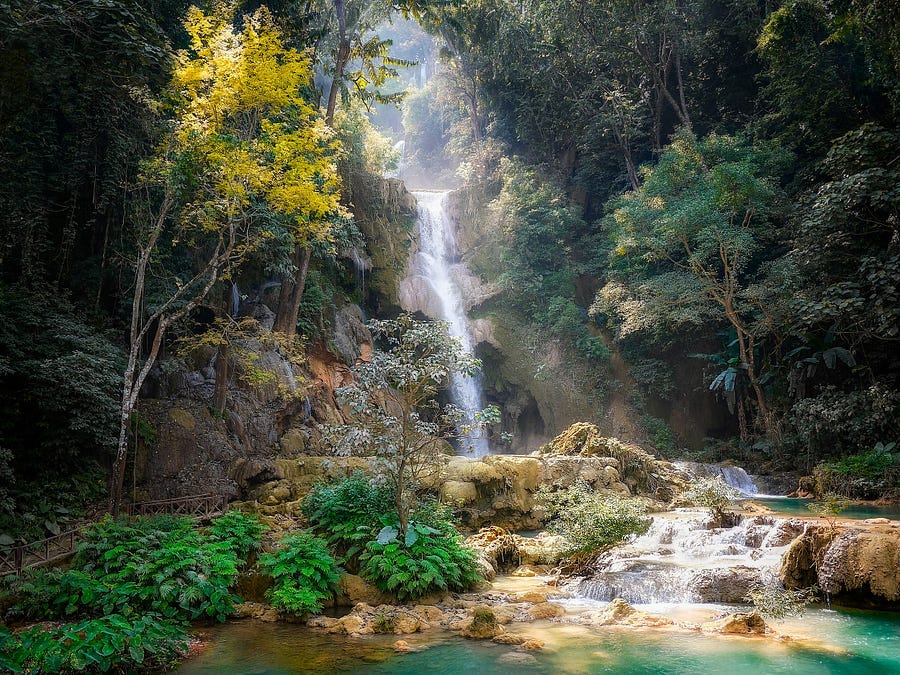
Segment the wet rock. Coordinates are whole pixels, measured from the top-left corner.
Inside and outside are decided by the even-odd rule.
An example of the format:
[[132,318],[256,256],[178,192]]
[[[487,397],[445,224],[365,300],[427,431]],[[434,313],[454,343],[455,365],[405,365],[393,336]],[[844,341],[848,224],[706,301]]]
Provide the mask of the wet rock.
[[472,639],[491,639],[499,635],[503,634],[504,630],[498,621],[493,609],[483,605],[473,608],[471,616],[461,622],[459,626],[460,634],[464,637]]
[[841,595],[854,596],[864,601],[896,603],[900,598],[900,531],[889,529],[875,531],[850,528],[842,531],[829,545],[818,568],[818,579],[820,587],[834,596]]
[[545,642],[537,639],[531,639],[527,640],[521,644],[521,647],[528,650],[536,650],[544,648]]
[[289,429],[282,437],[280,442],[282,453],[289,455],[297,455],[301,454],[306,450],[307,442],[306,435],[299,429]]
[[511,633],[504,633],[494,637],[492,641],[499,644],[516,645],[521,645],[528,641],[527,637],[519,634]]
[[419,617],[425,622],[435,625],[441,623],[445,618],[444,613],[439,608],[432,605],[418,605],[413,608],[413,613]]
[[372,343],[372,336],[365,324],[362,310],[356,304],[348,304],[336,311],[334,318],[334,329],[332,343],[335,352],[347,366],[351,366],[355,364],[362,354],[364,345],[371,347]]
[[550,602],[542,602],[544,603],[535,604],[528,608],[527,614],[530,619],[535,620],[558,618],[564,616],[565,610],[561,604]]
[[673,622],[664,617],[643,612],[635,608],[622,598],[615,598],[606,607],[592,615],[591,622],[600,625],[623,625],[637,627],[653,627],[669,625]]
[[783,557],[779,573],[780,578],[785,587],[789,589],[805,588],[818,584],[817,570],[827,548],[837,533],[823,526],[810,526],[804,534],[795,539]]
[[235,605],[233,615],[234,619],[250,618],[265,622],[276,622],[282,619],[281,614],[275,609],[269,605],[263,603],[253,602],[246,602]]
[[407,653],[413,651],[413,649],[406,640],[397,640],[392,645],[397,652],[403,653]]
[[516,577],[533,577],[538,576],[534,569],[526,565],[518,567],[514,572],[512,572],[511,576]]
[[751,612],[747,613],[735,613],[721,619],[704,623],[700,626],[702,631],[708,633],[732,634],[755,635],[764,635],[770,631],[767,625],[761,616],[756,612]]
[[538,661],[534,656],[525,652],[511,652],[501,655],[498,659],[498,663],[506,665],[521,665],[530,666],[536,664]]
[[515,602],[523,602],[537,604],[547,602],[547,596],[543,593],[536,591],[526,591],[514,595],[512,599]]
[[751,587],[760,582],[760,573],[758,569],[744,566],[738,566],[729,568],[716,568],[700,570],[690,581],[689,588],[702,603],[742,603],[748,594]]

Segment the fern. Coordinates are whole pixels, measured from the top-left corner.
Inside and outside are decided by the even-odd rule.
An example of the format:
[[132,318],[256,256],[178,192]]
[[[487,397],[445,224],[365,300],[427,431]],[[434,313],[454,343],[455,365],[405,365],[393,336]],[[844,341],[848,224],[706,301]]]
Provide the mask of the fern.
[[270,603],[275,607],[297,615],[321,612],[324,601],[332,597],[339,578],[339,570],[335,561],[328,551],[325,541],[311,534],[303,532],[285,537],[275,551],[260,556],[260,563],[264,571],[273,578],[273,585],[267,594]]

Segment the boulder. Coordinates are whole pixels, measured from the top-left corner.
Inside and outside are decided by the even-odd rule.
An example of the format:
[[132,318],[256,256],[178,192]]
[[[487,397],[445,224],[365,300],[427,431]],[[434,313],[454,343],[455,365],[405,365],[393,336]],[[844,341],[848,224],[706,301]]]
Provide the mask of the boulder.
[[441,487],[440,494],[442,504],[443,503],[458,507],[473,504],[478,498],[478,490],[474,482],[450,480],[445,482]]
[[565,610],[563,606],[557,603],[549,602],[542,602],[544,603],[535,604],[528,608],[527,614],[530,619],[535,620],[558,618],[564,616]]
[[700,602],[709,603],[732,603],[737,604],[745,602],[744,598],[749,594],[750,588],[760,582],[760,573],[758,569],[745,566],[736,566],[729,568],[721,568],[703,569],[693,576],[689,584],[690,590],[695,593]]
[[338,606],[354,606],[360,603],[365,603],[373,606],[378,605],[389,604],[395,600],[390,594],[384,593],[357,575],[345,574],[339,579],[339,587]]
[[672,621],[664,617],[639,611],[622,598],[615,598],[608,605],[598,612],[593,613],[592,622],[598,625],[621,625],[637,627],[654,627],[670,625]]
[[461,636],[472,639],[491,639],[504,633],[504,629],[500,625],[492,608],[488,606],[480,605],[472,609],[471,616],[461,622],[459,626]]
[[764,635],[771,631],[761,616],[756,612],[750,612],[748,613],[735,613],[720,619],[704,623],[700,626],[702,631],[708,633],[733,634],[740,635]]
[[900,531],[893,529],[866,530],[854,528],[849,528],[842,531],[829,545],[818,568],[818,579],[820,587],[833,596],[850,596],[867,604],[897,603],[900,598]]

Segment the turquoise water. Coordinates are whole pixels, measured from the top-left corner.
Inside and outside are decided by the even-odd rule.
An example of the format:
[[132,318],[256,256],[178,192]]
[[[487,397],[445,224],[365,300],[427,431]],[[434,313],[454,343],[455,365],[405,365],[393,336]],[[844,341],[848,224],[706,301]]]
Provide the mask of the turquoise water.
[[485,673],[501,674],[654,673],[676,674],[723,673],[730,675],[773,673],[814,673],[855,674],[900,673],[900,615],[870,612],[840,612],[817,609],[788,624],[773,624],[777,632],[799,637],[789,641],[738,636],[714,636],[654,629],[603,628],[549,623],[507,626],[511,630],[547,641],[544,650],[530,652],[488,642],[465,640],[445,633],[402,636],[414,647],[422,647],[422,651],[398,655],[391,646],[398,636],[366,636],[358,638],[324,635],[298,625],[238,621],[211,630],[206,652],[178,668],[179,675],[214,674],[278,675],[343,672],[399,675]]
[[[780,497],[769,497],[755,496],[750,499],[772,509],[776,514],[790,516],[810,516],[811,512],[807,505],[815,500],[798,498]],[[900,519],[900,505],[889,505],[879,506],[868,504],[853,504],[839,514],[841,518],[861,520],[869,518],[883,517],[893,519]]]

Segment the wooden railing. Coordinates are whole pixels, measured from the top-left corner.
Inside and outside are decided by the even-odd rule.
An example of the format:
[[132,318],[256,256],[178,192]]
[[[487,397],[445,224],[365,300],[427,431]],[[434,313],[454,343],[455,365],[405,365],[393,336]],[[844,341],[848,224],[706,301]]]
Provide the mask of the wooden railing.
[[[0,576],[12,574],[17,576],[24,569],[40,567],[51,564],[72,555],[75,551],[77,541],[81,533],[81,529],[73,529],[55,536],[35,542],[0,546]],[[228,499],[221,495],[204,494],[199,495],[141,502],[130,505],[127,511],[130,516],[182,515],[203,521],[224,513],[227,509]]]
[[22,569],[47,565],[60,560],[73,554],[75,550],[75,544],[80,533],[80,529],[73,529],[49,538],[34,542],[18,544],[0,548],[0,575],[13,574],[19,574]]
[[206,520],[225,512],[228,502],[227,497],[220,495],[205,494],[199,495],[141,502],[133,504],[129,509],[129,514],[133,516],[150,516],[167,514],[184,516]]

